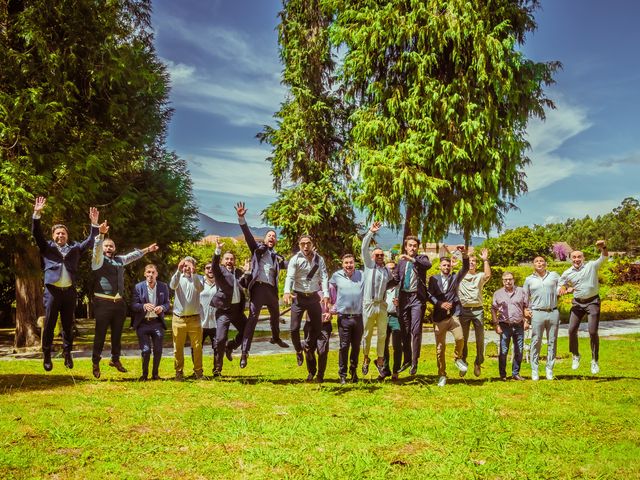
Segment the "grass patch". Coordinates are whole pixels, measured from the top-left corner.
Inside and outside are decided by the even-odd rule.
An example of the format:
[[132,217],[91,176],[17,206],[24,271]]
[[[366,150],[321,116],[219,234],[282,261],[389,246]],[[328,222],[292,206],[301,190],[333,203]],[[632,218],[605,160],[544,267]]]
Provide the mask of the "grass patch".
[[[45,374],[38,360],[0,360],[0,470],[3,478],[438,478],[540,479],[545,478],[638,478],[640,451],[640,363],[639,334],[616,339],[601,338],[601,374],[595,377],[588,374],[588,360],[574,373],[567,355],[557,361],[555,381],[499,382],[496,359],[488,358],[481,378],[470,376],[460,379],[449,359],[450,382],[443,390],[436,386],[434,347],[425,347],[417,377],[404,376],[396,384],[365,381],[342,388],[337,382],[337,354],[331,351],[326,384],[304,384],[305,369],[296,367],[293,355],[252,356],[247,369],[239,370],[237,360],[226,364],[222,380],[178,383],[171,381],[138,383],[140,360],[132,358],[122,359],[131,372],[123,375],[105,367],[101,380],[92,379],[90,359],[78,359],[73,373],[64,370],[61,360],[55,360],[53,372]],[[161,376],[172,377],[172,360],[166,357],[161,364]],[[580,340],[585,360],[589,349],[588,339]],[[559,352],[568,350],[567,338],[560,338]],[[206,372],[211,370],[211,357],[205,359]],[[523,374],[528,376],[531,370],[525,364]]]

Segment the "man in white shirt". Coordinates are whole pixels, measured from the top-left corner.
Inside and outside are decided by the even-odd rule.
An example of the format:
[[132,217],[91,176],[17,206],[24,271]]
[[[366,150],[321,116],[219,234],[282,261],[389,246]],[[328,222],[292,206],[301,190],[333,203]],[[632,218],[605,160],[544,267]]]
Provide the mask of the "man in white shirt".
[[604,240],[598,240],[595,247],[600,250],[601,254],[597,260],[585,262],[583,252],[577,250],[571,253],[572,266],[563,273],[560,279],[560,285],[559,294],[573,293],[573,299],[570,317],[569,330],[570,350],[573,356],[572,363],[572,369],[579,369],[580,360],[578,334],[579,325],[583,317],[587,314],[592,357],[591,364],[591,374],[599,374],[599,337],[598,333],[600,310],[598,271],[607,258],[609,254]]
[[172,322],[172,328],[174,348],[174,362],[176,373],[175,379],[179,381],[184,380],[184,348],[187,336],[189,338],[193,354],[194,375],[197,380],[203,379],[202,348],[202,328],[200,322],[200,312],[201,308],[199,296],[203,289],[202,281],[196,271],[196,262],[194,258],[188,256],[181,260],[176,271],[172,277],[169,285],[175,292]]
[[[316,341],[321,332],[322,322],[322,309],[321,302],[328,309],[329,299],[328,273],[324,259],[314,251],[313,238],[309,235],[302,235],[299,239],[298,244],[301,250],[291,258],[288,265],[283,297],[284,303],[291,306],[291,317],[290,321],[291,339],[295,349],[298,366],[302,366],[304,359],[303,348],[307,347],[312,350],[316,348]],[[307,345],[303,346],[300,340],[300,330],[302,318],[306,311],[311,322]],[[322,291],[322,301],[318,295],[318,291]]]

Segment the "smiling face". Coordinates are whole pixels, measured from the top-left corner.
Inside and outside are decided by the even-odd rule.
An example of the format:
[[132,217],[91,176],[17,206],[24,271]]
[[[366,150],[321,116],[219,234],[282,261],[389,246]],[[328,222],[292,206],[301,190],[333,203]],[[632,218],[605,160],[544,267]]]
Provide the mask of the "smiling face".
[[514,278],[512,274],[510,273],[505,272],[502,277],[503,285],[506,291],[510,292],[513,291],[514,287]]
[[577,269],[578,269],[583,265],[584,261],[584,256],[583,252],[579,251],[576,250],[571,253],[571,259],[573,266]]
[[355,261],[353,256],[347,256],[342,258],[342,267],[349,277],[350,276],[352,275],[355,269]]
[[68,240],[68,233],[65,227],[58,227],[53,230],[53,232],[52,236],[53,240],[59,247],[65,246]]
[[105,239],[103,243],[103,251],[104,255],[110,258],[114,256],[116,249],[115,243],[110,239]]
[[235,267],[235,257],[233,253],[229,252],[228,252],[223,255],[222,262],[223,266],[229,270],[230,271],[234,269]]
[[440,261],[440,272],[444,275],[449,275],[451,271],[451,260],[447,258],[442,258]]
[[377,266],[383,266],[384,264],[384,253],[382,249],[378,248],[374,249],[371,256]]
[[155,285],[158,274],[156,267],[152,265],[149,265],[145,268],[144,275],[147,283],[152,287]]
[[275,231],[273,230],[269,230],[266,234],[263,241],[268,248],[274,248],[277,243],[277,236]]
[[195,267],[194,263],[188,260],[185,260],[183,268],[183,274],[188,277],[190,277],[194,272],[195,274]]
[[476,273],[477,263],[477,258],[474,256],[470,256],[469,259],[469,273],[473,273],[472,274]]
[[214,278],[213,270],[212,265],[213,264],[209,263],[205,265],[204,270],[206,278],[210,280],[213,280]]

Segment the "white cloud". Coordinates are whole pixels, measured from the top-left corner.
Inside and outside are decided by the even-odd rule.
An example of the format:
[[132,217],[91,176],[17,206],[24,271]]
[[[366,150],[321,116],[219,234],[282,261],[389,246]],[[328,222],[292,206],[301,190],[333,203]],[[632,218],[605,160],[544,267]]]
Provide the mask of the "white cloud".
[[555,153],[559,148],[570,139],[590,128],[592,124],[587,117],[587,112],[585,108],[567,103],[561,98],[555,101],[557,108],[546,113],[546,120],[533,119],[528,123],[527,138],[531,146],[529,154],[532,163],[526,168],[528,188],[530,192],[546,187],[577,172],[581,167],[578,161]]

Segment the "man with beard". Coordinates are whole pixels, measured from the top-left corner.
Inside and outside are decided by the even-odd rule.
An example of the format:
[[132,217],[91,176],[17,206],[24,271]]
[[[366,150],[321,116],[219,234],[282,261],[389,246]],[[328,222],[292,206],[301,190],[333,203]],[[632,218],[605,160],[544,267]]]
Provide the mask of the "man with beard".
[[280,337],[279,324],[280,320],[278,294],[278,278],[280,270],[286,268],[286,263],[283,257],[276,253],[274,249],[277,242],[277,236],[275,230],[268,230],[262,242],[257,242],[251,233],[245,219],[247,211],[243,202],[239,202],[235,207],[238,216],[238,220],[248,246],[251,252],[251,278],[248,285],[250,299],[249,316],[242,340],[242,351],[240,363],[241,368],[246,367],[252,340],[262,307],[266,305],[269,312],[272,335],[270,342],[284,348],[289,346]]
[[121,339],[126,313],[126,305],[124,301],[124,267],[130,263],[140,259],[147,253],[158,251],[158,246],[154,243],[141,250],[136,249],[126,255],[115,255],[116,249],[115,242],[109,238],[105,239],[104,235],[108,233],[109,227],[106,220],[99,227],[99,235],[95,237],[92,260],[92,268],[94,275],[94,290],[93,311],[95,319],[95,332],[92,357],[92,373],[95,378],[100,378],[100,360],[108,328],[111,332],[111,359],[109,366],[116,368],[120,373],[126,373],[127,371],[120,361],[121,345]]

